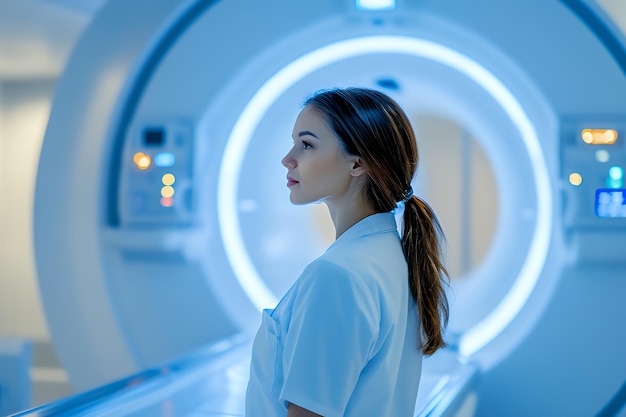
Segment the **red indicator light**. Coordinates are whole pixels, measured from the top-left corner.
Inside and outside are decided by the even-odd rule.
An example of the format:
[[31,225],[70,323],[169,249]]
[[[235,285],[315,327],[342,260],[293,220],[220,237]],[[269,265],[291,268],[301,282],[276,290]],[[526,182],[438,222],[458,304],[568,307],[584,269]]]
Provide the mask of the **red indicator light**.
[[172,207],[174,204],[174,199],[170,197],[163,197],[160,199],[160,203],[162,207]]

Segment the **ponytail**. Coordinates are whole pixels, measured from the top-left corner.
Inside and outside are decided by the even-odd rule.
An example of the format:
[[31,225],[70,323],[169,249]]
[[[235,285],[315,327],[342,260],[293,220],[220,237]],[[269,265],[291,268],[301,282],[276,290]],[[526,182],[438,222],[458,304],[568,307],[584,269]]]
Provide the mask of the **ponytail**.
[[443,262],[443,257],[439,240],[443,235],[440,224],[432,209],[422,200],[414,196],[405,201],[404,214],[404,227],[402,239],[402,244],[409,271],[409,285],[413,298],[416,302],[421,323],[422,342],[419,347],[425,355],[431,355],[438,349],[446,346],[443,337],[443,330],[447,326],[449,315],[449,308],[444,286],[444,280],[448,275]]
[[347,154],[360,156],[365,162],[369,179],[364,186],[364,194],[376,212],[388,212],[394,209],[399,201],[404,201],[404,227],[402,246],[408,266],[410,291],[417,305],[420,319],[421,341],[419,348],[428,356],[446,345],[443,339],[443,331],[448,322],[449,310],[447,298],[444,288],[448,275],[444,264],[439,242],[443,235],[440,224],[431,208],[422,200],[412,195],[412,189],[409,185],[416,171],[418,162],[418,151],[414,133],[407,115],[393,99],[378,91],[360,88],[322,90],[305,101],[304,105],[312,105],[323,113]]

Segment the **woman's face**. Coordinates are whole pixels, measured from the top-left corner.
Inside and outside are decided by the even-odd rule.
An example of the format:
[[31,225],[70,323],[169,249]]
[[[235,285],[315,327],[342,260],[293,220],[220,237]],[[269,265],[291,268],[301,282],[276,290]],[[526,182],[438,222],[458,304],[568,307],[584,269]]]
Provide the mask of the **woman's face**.
[[293,147],[282,160],[282,164],[288,169],[287,178],[290,191],[290,201],[295,204],[305,204],[313,202],[340,200],[347,192],[351,178],[351,172],[354,162],[351,157],[345,154],[340,146],[339,140],[326,121],[320,111],[308,105],[301,112],[296,120],[292,135],[294,143]]

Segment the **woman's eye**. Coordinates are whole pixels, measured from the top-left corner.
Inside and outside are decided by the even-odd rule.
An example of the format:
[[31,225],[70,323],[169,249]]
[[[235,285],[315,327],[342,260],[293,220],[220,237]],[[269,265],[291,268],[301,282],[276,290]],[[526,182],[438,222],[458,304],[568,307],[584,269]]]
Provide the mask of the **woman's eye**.
[[312,148],[312,145],[306,141],[304,141],[302,142],[303,146],[303,149],[308,149]]

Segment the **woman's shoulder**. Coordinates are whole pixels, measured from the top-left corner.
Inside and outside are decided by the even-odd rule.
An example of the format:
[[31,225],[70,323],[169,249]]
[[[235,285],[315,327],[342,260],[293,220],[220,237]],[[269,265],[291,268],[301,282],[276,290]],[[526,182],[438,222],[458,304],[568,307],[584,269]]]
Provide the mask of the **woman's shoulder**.
[[405,258],[402,249],[398,236],[394,233],[376,233],[363,236],[353,240],[348,243],[331,248],[319,258],[336,264],[349,270],[354,270],[361,273],[366,270],[400,262]]
[[359,265],[359,260],[338,256],[332,254],[326,253],[309,264],[303,273],[300,280],[300,286],[314,285],[320,287],[333,288],[337,289],[342,288],[346,290],[351,287],[353,292],[358,287],[367,287],[371,291],[372,282],[369,282],[369,274],[364,273],[362,265]]
[[330,256],[326,253],[311,262],[305,269],[302,278],[335,279],[350,279],[354,274],[353,268],[351,268],[349,264],[342,261],[342,259],[332,256]]
[[[359,302],[371,306],[372,312],[377,311],[376,307],[379,292],[377,283],[365,274],[360,273],[349,265],[326,257],[320,257],[308,265],[299,280],[296,297],[300,302],[304,299],[309,300],[323,299],[327,303],[331,294],[337,299],[341,299],[346,306],[351,306],[351,300],[363,300]],[[369,300],[367,304],[364,300]]]

